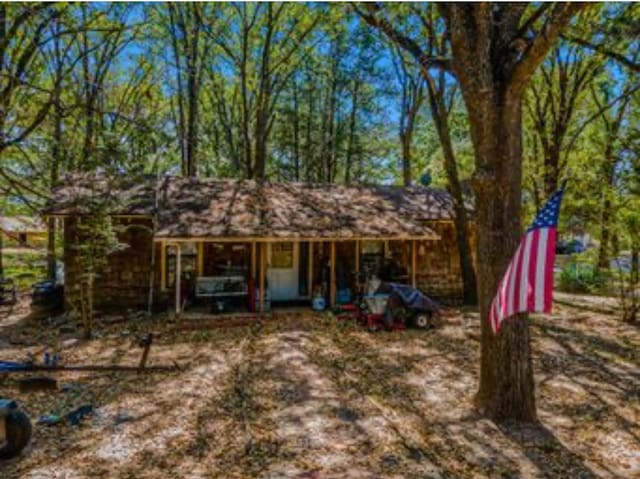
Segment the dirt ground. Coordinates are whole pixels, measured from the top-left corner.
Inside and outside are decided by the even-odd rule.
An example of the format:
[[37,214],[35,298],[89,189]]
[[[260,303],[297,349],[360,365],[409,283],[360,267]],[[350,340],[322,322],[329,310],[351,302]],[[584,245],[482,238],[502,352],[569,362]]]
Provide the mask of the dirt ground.
[[[533,319],[539,425],[496,424],[475,414],[472,405],[478,374],[478,316],[473,312],[450,310],[442,327],[434,331],[403,331],[375,334],[311,313],[286,316],[263,326],[181,333],[169,332],[176,324],[164,316],[101,327],[98,339],[69,346],[62,354],[67,363],[135,364],[141,351],[131,345],[134,332],[156,330],[162,333],[151,351],[150,364],[181,364],[180,372],[139,375],[118,373],[58,373],[64,391],[19,393],[14,382],[18,375],[0,379],[0,395],[17,398],[35,422],[42,413],[65,413],[81,404],[93,404],[97,409],[80,425],[34,426],[33,441],[20,458],[0,464],[1,478],[165,478],[254,478],[491,478],[542,477],[573,478],[640,478],[640,329],[620,323],[611,313],[595,312],[588,301],[564,295],[553,317]],[[25,310],[17,310],[0,319],[0,360],[21,360],[29,351],[41,358],[43,344],[57,342],[57,326],[46,321],[24,319]],[[63,339],[79,335],[63,324]]]

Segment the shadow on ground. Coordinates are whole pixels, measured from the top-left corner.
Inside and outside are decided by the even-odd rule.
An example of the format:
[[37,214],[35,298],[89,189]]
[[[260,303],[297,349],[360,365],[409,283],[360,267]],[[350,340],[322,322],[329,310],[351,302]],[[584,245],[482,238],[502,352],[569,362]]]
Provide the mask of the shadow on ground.
[[[241,328],[177,334],[170,331],[174,325],[165,316],[134,324],[120,324],[102,328],[99,339],[80,343],[69,351],[69,359],[119,363],[135,362],[139,352],[131,347],[131,335],[137,331],[156,330],[162,334],[152,350],[152,363],[177,361],[183,365],[182,371],[165,375],[63,374],[59,380],[80,385],[97,404],[96,414],[79,427],[35,427],[33,444],[21,459],[4,465],[3,477],[221,477],[363,478],[386,477],[411,478],[517,478],[521,477],[624,478],[640,476],[639,383],[638,330],[599,316],[572,321],[573,310],[564,307],[556,319],[534,321],[534,344],[540,424],[496,424],[475,414],[472,405],[478,370],[477,320],[472,313],[453,314],[442,328],[431,332],[411,331],[371,334],[351,325],[309,315],[288,317],[259,328]],[[64,404],[66,394],[16,393],[13,384],[4,380],[2,394],[13,393],[34,417]],[[52,333],[45,327],[29,334],[30,344],[9,344],[1,351],[14,359],[39,346]],[[10,333],[20,335],[30,322],[13,321]]]

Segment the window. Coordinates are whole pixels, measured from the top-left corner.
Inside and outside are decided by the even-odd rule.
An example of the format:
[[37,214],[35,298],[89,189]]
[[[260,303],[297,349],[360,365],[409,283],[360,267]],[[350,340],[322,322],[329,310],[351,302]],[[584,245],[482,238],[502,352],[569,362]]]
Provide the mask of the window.
[[293,257],[294,247],[292,242],[286,242],[282,243],[271,243],[271,259],[270,264],[271,268],[280,269],[292,269],[294,265]]
[[[183,243],[181,246],[181,272],[182,276],[195,276],[197,267],[197,243]],[[177,252],[175,245],[167,245],[166,250],[166,285],[171,287],[175,284],[175,280]]]

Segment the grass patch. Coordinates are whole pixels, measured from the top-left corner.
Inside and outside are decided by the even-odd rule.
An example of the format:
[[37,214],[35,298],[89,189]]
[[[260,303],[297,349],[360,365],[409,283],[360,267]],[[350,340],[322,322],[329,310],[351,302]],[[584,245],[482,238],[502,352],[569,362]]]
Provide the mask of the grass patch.
[[22,290],[30,288],[33,283],[39,280],[46,278],[47,273],[46,250],[30,249],[11,249],[3,251],[3,256],[4,274],[6,278],[13,278],[18,288]]

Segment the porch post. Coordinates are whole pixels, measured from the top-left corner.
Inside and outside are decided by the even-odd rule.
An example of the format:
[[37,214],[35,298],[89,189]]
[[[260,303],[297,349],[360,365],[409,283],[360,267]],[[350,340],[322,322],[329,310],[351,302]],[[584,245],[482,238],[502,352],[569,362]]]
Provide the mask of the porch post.
[[[251,274],[252,281],[253,283],[256,279],[256,242],[252,240],[251,247],[251,270],[250,274]],[[254,293],[251,294],[255,294],[255,291]]]
[[197,244],[197,276],[199,277],[203,275],[204,259],[204,242],[200,240]]
[[313,259],[314,243],[311,241],[309,241],[308,256],[309,254],[308,263],[308,294],[311,299],[313,299],[313,266],[314,262]]
[[330,246],[330,306],[334,306],[336,303],[336,280],[335,275],[336,271],[335,264],[336,256],[335,241],[331,241]]
[[181,300],[180,296],[181,286],[181,243],[177,242],[176,245],[176,257],[175,280],[176,314],[179,314],[181,310]]
[[266,258],[266,243],[261,241],[260,256],[260,276],[259,282],[260,284],[259,293],[260,309],[259,307],[260,315],[264,313],[265,286],[265,280]]
[[160,283],[161,291],[166,291],[166,245],[165,241],[160,241],[160,273],[161,279]]
[[412,263],[411,267],[412,283],[412,287],[415,288],[417,287],[417,242],[414,238],[414,240],[412,240]]

